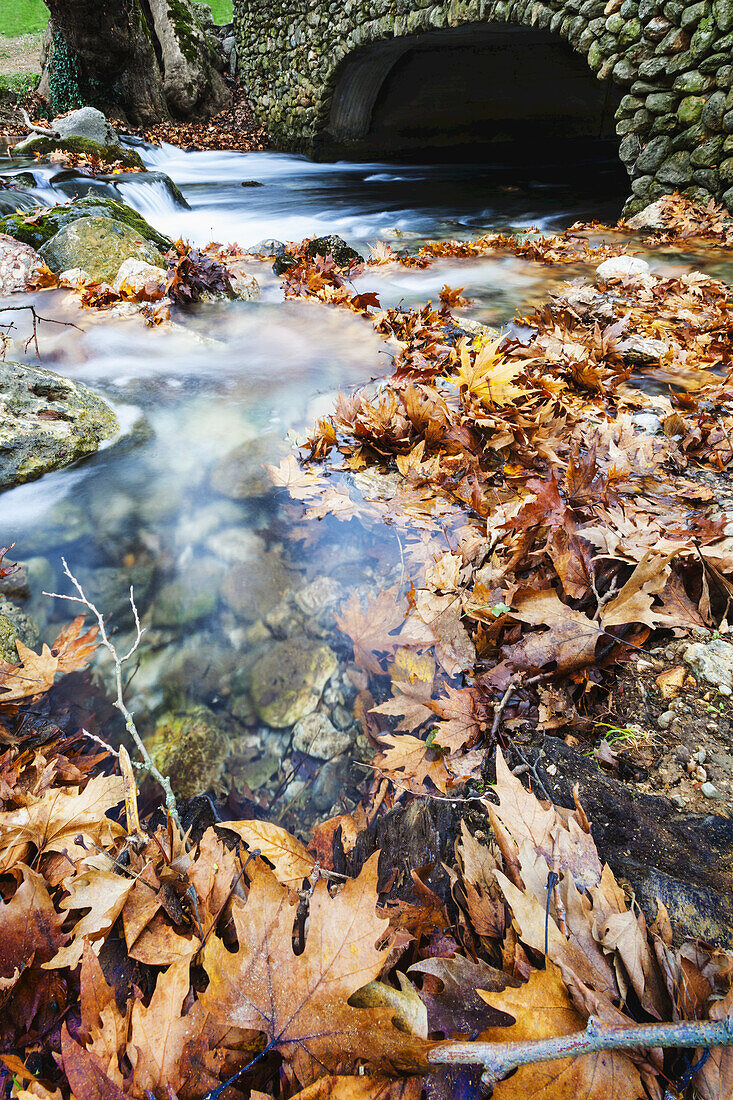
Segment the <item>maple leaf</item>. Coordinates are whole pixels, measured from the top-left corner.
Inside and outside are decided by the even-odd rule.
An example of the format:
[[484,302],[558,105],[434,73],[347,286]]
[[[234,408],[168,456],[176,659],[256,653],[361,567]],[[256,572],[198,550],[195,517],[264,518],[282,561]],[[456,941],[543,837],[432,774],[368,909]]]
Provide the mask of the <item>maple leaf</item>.
[[[324,1076],[291,1098],[294,1100],[419,1100],[423,1092],[423,1080],[414,1076],[398,1080],[379,1077],[362,1075],[363,1076]],[[252,1092],[249,1100],[265,1100],[266,1095]]]
[[434,738],[434,743],[452,752],[457,752],[467,746],[476,743],[480,736],[485,717],[477,692],[472,688],[456,689],[446,685],[446,695],[432,702],[431,707],[435,714],[441,719]]
[[70,1036],[66,1022],[61,1029],[61,1050],[64,1072],[73,1090],[73,1094],[76,1100],[130,1100],[129,1094],[125,1092],[107,1076],[98,1057],[81,1046]]
[[354,648],[354,658],[357,665],[376,674],[384,673],[378,654],[391,654],[402,642],[392,633],[404,625],[407,611],[404,601],[399,598],[399,588],[381,590],[376,597],[368,597],[365,607],[355,591],[335,618],[338,628],[351,638]]
[[309,878],[315,865],[314,858],[304,845],[281,827],[265,821],[250,820],[248,821],[230,821],[222,822],[220,827],[237,834],[251,850],[259,850],[260,854],[273,865],[275,877],[282,884],[300,888],[303,880]]
[[390,1012],[382,1009],[351,1008],[348,998],[379,975],[390,949],[375,946],[390,923],[376,914],[378,852],[364,866],[357,880],[349,880],[335,897],[330,897],[325,880],[318,880],[311,896],[305,948],[299,956],[292,951],[297,899],[263,867],[255,871],[246,903],[234,897],[231,910],[239,949],[232,954],[219,939],[208,941],[202,961],[210,982],[200,999],[215,1019],[264,1033],[268,1043],[292,1063],[296,1075],[304,1083],[347,1058],[360,1055],[374,1062],[399,1055],[402,1044],[408,1058],[411,1044],[419,1043],[392,1028]]
[[372,708],[370,713],[401,717],[395,729],[402,732],[409,732],[418,728],[427,721],[435,720],[430,704],[432,695],[432,679],[429,683],[419,680],[413,683],[394,681],[392,685],[393,697],[380,705]]
[[286,488],[292,497],[299,500],[308,500],[317,495],[325,484],[324,479],[303,468],[299,463],[295,455],[291,454],[281,460],[279,466],[270,465],[266,466],[273,484],[278,487]]
[[[626,1054],[615,1052],[600,1052],[579,1057],[563,1059],[520,1067],[512,1077],[499,1083],[494,1090],[495,1100],[565,1100],[569,1097],[581,1097],[585,1100],[636,1100],[645,1093],[638,1069]],[[554,1038],[582,1030],[587,1020],[573,1007],[559,968],[548,961],[546,970],[533,970],[526,985],[496,993],[478,990],[479,996],[493,1008],[511,1015],[516,1021],[510,1028],[493,1028],[481,1034],[480,1041],[497,1042],[516,1042]]]
[[377,760],[377,766],[387,775],[396,776],[399,782],[415,793],[426,793],[425,781],[429,779],[440,792],[445,794],[450,777],[441,754],[434,751],[425,741],[407,734],[398,736],[387,734],[380,737],[380,743],[388,746]]
[[45,644],[38,655],[19,640],[15,641],[21,664],[14,666],[0,661],[0,704],[27,698],[35,699],[48,691],[53,684],[57,672],[66,673],[86,667],[96,648],[94,641],[98,632],[98,626],[91,627],[85,634],[80,633],[85,619],[82,614],[61,631],[51,647]]
[[455,377],[461,389],[468,397],[488,406],[510,404],[528,391],[514,384],[514,380],[525,372],[524,362],[508,360],[499,349],[506,340],[502,334],[494,340],[486,341],[479,339],[471,345],[463,344],[460,351],[458,369]]
[[604,604],[601,611],[601,617],[604,628],[631,623],[643,623],[652,627],[657,626],[657,616],[652,607],[653,600],[665,587],[671,572],[669,563],[675,555],[661,555],[649,550],[645,554],[619,592]]

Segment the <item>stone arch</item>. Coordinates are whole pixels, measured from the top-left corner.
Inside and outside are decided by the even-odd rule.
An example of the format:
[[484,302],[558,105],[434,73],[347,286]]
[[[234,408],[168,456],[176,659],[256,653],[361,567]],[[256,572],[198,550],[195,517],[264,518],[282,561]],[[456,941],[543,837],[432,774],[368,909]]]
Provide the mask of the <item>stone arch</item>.
[[[468,25],[507,24],[547,31],[564,39],[600,80],[613,82],[623,93],[614,118],[621,158],[631,176],[631,212],[664,193],[677,189],[693,198],[722,200],[733,212],[733,0],[703,0],[691,5],[672,0],[234,0],[240,67],[259,116],[281,148],[314,154],[335,110],[341,112],[343,124],[358,127],[360,119],[345,95],[342,105],[333,102],[341,93],[337,85],[349,58],[358,63],[360,51],[379,45],[386,50],[379,64],[387,68],[390,44],[398,55],[402,39]],[[373,95],[380,73],[351,72],[351,84]]]
[[[604,147],[617,159],[619,141],[613,120],[622,92],[610,81],[597,81],[581,54],[572,51],[559,35],[534,27],[488,21],[424,31],[362,45],[334,67],[323,102],[314,147],[320,154],[376,156],[422,153],[464,145],[476,160],[496,146],[523,149],[526,160],[582,140]],[[529,72],[523,58],[533,57]]]

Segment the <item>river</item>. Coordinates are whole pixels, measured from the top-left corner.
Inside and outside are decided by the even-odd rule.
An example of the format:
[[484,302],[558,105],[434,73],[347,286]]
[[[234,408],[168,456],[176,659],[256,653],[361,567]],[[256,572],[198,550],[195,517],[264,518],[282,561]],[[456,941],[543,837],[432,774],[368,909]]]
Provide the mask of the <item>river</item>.
[[[350,649],[334,628],[333,614],[353,590],[372,591],[403,578],[400,543],[388,529],[363,529],[356,520],[302,523],[297,508],[263,480],[262,463],[277,462],[313,419],[328,412],[334,397],[390,369],[383,345],[367,324],[349,313],[282,299],[280,283],[263,264],[260,300],[193,307],[170,329],[146,328],[139,319],[119,320],[79,309],[69,293],[54,290],[35,297],[44,315],[74,322],[79,328],[41,327],[42,364],[94,387],[114,405],[124,427],[123,437],[82,464],[5,493],[0,502],[0,542],[15,542],[12,558],[26,563],[32,591],[27,607],[47,641],[69,617],[69,605],[42,595],[42,590],[68,592],[61,557],[107,615],[122,647],[129,641],[132,622],[125,600],[131,583],[147,630],[129,668],[128,701],[145,736],[180,749],[175,765],[185,795],[211,790],[234,817],[266,812],[287,824],[304,824],[350,807],[364,773],[349,768],[350,755],[367,760],[370,750],[351,715],[359,680],[350,666]],[[274,153],[192,152],[138,145],[149,169],[172,177],[188,204],[183,206],[160,175],[135,175],[91,183],[55,166],[32,164],[37,188],[19,195],[21,205],[59,201],[90,189],[123,198],[159,229],[197,244],[237,241],[246,248],[267,237],[286,241],[337,232],[362,251],[378,238],[396,245],[427,238],[472,237],[485,230],[537,225],[548,231],[587,216],[616,220],[622,201],[611,172],[576,181],[503,183],[485,167],[321,163]],[[584,270],[535,265],[504,256],[435,264],[427,270],[368,271],[361,283],[380,292],[383,305],[436,299],[441,285],[464,286],[472,304],[464,315],[498,326],[543,300],[552,287]],[[305,651],[334,646],[339,666],[322,695],[321,710],[332,722],[336,747],[351,743],[350,752],[326,762],[295,750],[291,728],[266,725],[253,709],[248,687],[268,653],[278,655],[292,639]],[[78,712],[102,737],[116,736],[89,704]],[[34,361],[21,323],[9,357]],[[30,167],[0,159],[0,173]]]

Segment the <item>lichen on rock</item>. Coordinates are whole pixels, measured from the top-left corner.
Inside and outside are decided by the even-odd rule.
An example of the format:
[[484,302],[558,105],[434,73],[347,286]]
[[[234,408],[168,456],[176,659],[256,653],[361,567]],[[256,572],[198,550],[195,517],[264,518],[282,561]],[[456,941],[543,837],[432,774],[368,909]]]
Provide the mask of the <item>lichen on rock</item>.
[[59,469],[97,450],[101,442],[114,436],[120,428],[115,414],[102,398],[82,384],[41,368],[10,362],[0,362],[0,490],[38,478],[48,471]]

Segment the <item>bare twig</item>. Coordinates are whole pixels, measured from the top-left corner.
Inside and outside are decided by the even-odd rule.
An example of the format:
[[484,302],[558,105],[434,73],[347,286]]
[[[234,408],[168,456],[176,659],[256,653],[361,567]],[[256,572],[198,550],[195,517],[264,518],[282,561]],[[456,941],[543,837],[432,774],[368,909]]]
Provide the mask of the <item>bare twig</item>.
[[46,128],[35,125],[31,120],[27,112],[23,107],[20,111],[23,121],[29,131],[40,135],[53,138],[58,139],[60,135],[57,131],[50,128]]
[[107,649],[113,659],[116,691],[116,698],[114,704],[124,718],[126,730],[132,738],[142,759],[142,763],[137,765],[144,771],[160,786],[164,793],[167,811],[179,830],[183,833],[172,788],[168,777],[162,775],[154,763],[137,729],[132,715],[124,701],[122,669],[124,664],[134,655],[141,641],[144,631],[141,626],[137,608],[134,599],[134,589],[130,587],[130,602],[133,612],[136,630],[135,640],[127,652],[120,656],[108,636],[103,616],[96,606],[88,599],[82,587],[70,570],[64,557],[61,558],[64,572],[78,592],[78,597],[47,592],[43,594],[54,598],[79,603],[86,607],[96,618],[99,629],[99,636],[102,646]]
[[[30,311],[33,319],[33,327],[32,332],[25,344],[26,352],[31,342],[34,346],[39,363],[41,360],[38,342],[38,337],[37,330],[39,322],[74,328],[78,331],[83,331],[80,327],[72,322],[67,322],[45,317],[39,314],[32,303],[24,305],[10,306],[0,307],[0,313],[23,311],[25,310]],[[15,326],[10,322],[6,324],[0,324],[0,328],[4,328],[9,333]]]
[[694,1021],[648,1024],[626,1027],[608,1027],[591,1017],[584,1031],[549,1039],[523,1042],[443,1042],[428,1053],[428,1062],[434,1065],[461,1065],[476,1064],[484,1067],[483,1081],[490,1088],[519,1066],[610,1050],[673,1048],[699,1049],[720,1046],[733,1046],[733,1016],[720,1021]]

